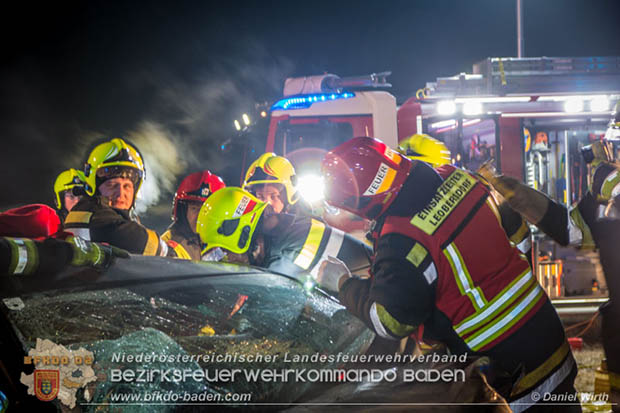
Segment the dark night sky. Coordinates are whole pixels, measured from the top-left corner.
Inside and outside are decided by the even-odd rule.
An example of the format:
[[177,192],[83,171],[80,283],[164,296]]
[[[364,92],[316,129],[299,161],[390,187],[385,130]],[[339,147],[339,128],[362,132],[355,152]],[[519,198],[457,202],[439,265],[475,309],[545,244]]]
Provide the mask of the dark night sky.
[[[255,101],[273,100],[279,97],[285,77],[329,72],[344,76],[391,70],[392,91],[401,102],[430,80],[471,70],[472,63],[491,56],[516,56],[516,16],[514,0],[335,1],[260,1],[234,2],[212,1],[164,1],[160,2],[108,1],[21,2],[13,9],[3,6],[1,36],[3,40],[0,73],[0,118],[2,146],[0,153],[0,208],[22,203],[51,201],[54,176],[68,167],[79,167],[89,142],[101,136],[129,136],[139,143],[156,178],[150,181],[164,187],[160,199],[168,201],[171,191],[185,171],[222,167],[216,147],[232,133],[232,120],[252,108]],[[524,0],[525,56],[620,56],[620,0]]]

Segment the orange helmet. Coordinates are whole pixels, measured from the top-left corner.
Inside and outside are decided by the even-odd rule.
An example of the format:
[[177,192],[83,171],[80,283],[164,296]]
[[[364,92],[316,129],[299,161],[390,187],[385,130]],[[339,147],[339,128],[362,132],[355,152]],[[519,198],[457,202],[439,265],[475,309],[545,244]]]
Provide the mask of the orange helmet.
[[326,154],[322,163],[322,169],[325,181],[325,192],[327,202],[334,206],[348,211],[367,219],[373,220],[385,212],[402,187],[411,169],[412,161],[406,157],[393,150],[380,140],[368,137],[356,137],[340,145]]

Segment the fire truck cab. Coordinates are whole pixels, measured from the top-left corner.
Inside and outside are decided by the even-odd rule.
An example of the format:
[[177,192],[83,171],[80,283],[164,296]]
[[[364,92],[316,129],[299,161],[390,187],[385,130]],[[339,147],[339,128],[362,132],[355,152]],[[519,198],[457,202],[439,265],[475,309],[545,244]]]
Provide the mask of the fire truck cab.
[[392,147],[396,147],[398,143],[397,125],[397,106],[395,97],[386,91],[372,89],[390,87],[386,79],[388,72],[359,77],[343,78],[331,74],[287,79],[284,88],[284,97],[272,105],[268,136],[265,149],[287,157],[295,164],[298,174],[306,170],[314,170],[325,152],[342,143],[356,136],[374,136],[379,137]]

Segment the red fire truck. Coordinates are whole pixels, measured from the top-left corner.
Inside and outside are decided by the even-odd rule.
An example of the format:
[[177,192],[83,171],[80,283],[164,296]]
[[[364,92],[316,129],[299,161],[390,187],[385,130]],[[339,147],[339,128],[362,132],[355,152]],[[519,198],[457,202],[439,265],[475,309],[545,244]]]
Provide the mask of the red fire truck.
[[[300,179],[318,173],[317,165],[325,151],[355,136],[374,136],[395,148],[399,141],[417,133],[427,133],[445,143],[451,151],[454,164],[473,170],[491,158],[500,172],[517,178],[567,204],[577,201],[587,188],[587,167],[579,154],[580,147],[604,134],[614,104],[620,100],[620,57],[579,57],[557,58],[541,57],[537,58],[488,58],[474,65],[472,74],[464,73],[430,82],[413,97],[399,105],[393,95],[388,92],[387,72],[358,77],[344,78],[329,74],[287,79],[284,88],[284,97],[271,106],[268,135],[265,149],[288,157],[295,165]],[[559,248],[536,233],[535,254],[539,278],[552,297],[604,293],[605,285],[595,255],[581,254]]]

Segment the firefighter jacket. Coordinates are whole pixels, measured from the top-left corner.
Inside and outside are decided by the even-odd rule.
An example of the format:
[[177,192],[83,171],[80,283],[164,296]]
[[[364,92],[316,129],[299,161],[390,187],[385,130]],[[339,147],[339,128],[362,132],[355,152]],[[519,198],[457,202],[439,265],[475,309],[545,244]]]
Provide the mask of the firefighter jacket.
[[10,238],[0,237],[0,274],[5,275],[11,274],[20,275],[26,275],[44,273],[54,273],[58,272],[71,263],[73,256],[72,246],[68,243],[57,239],[49,238],[41,242],[23,238]]
[[130,219],[128,211],[112,208],[103,204],[99,196],[93,197],[83,197],[70,212],[64,222],[65,230],[86,240],[97,242],[104,242],[136,254],[156,256],[175,256],[174,252],[167,245],[155,232]]
[[376,224],[375,230],[379,235],[376,241],[371,280],[350,278],[342,285],[339,295],[342,303],[382,337],[396,339],[407,336],[423,323],[426,336],[442,342],[455,354],[488,355],[505,370],[512,373],[520,371],[521,378],[513,383],[512,393],[505,395],[509,401],[517,401],[516,411],[532,400],[529,395],[537,387],[555,389],[567,379],[571,384],[576,372],[576,365],[566,341],[560,320],[542,288],[538,285],[525,258],[509,240],[501,224],[499,211],[486,186],[465,170],[446,165],[435,171],[419,162],[412,166],[412,171],[394,202]]
[[[609,223],[620,219],[617,209],[620,208],[620,172],[616,165],[606,162],[600,162],[593,166],[591,182],[589,191],[568,212],[565,206],[550,200],[546,213],[536,225],[544,232],[560,244],[564,246],[570,245],[581,248],[590,249],[597,247],[601,244],[600,240],[608,238],[610,230]],[[602,226],[599,222],[603,222]]]
[[98,269],[106,269],[116,256],[126,258],[130,255],[126,251],[107,245],[102,245],[82,240],[81,238],[70,235],[66,239],[48,238],[42,241],[25,238],[0,237],[0,275],[15,275],[19,276],[28,275],[51,274],[57,273],[69,265],[76,266],[88,266]]
[[590,192],[594,195],[596,199],[599,203],[606,204],[610,201],[616,200],[620,202],[620,171],[617,165],[615,164],[603,161],[600,161],[593,165],[592,178],[589,187]]
[[511,208],[507,201],[502,201],[498,206],[499,217],[503,228],[508,238],[517,248],[521,252],[528,258],[528,261],[531,265],[531,251],[532,247],[531,240],[531,232],[529,226],[526,221],[522,218],[520,214]]
[[177,220],[162,234],[161,239],[168,243],[175,251],[178,258],[181,258],[196,261],[200,261],[201,259],[202,243],[198,234],[191,231],[186,223]]
[[352,273],[368,273],[372,251],[368,246],[340,230],[331,227],[316,219],[285,214],[279,214],[279,224],[269,232],[263,231],[265,246],[265,256],[260,263],[252,263],[273,271],[297,277],[303,274],[310,274],[316,278],[322,263],[330,256],[337,258],[344,262]]

